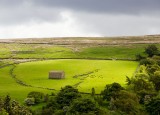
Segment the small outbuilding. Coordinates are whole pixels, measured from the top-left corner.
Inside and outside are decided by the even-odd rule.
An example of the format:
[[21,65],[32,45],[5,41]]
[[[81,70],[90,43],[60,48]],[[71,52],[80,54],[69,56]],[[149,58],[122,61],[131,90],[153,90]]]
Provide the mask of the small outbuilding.
[[50,71],[49,74],[49,79],[64,79],[65,78],[65,74],[64,71]]

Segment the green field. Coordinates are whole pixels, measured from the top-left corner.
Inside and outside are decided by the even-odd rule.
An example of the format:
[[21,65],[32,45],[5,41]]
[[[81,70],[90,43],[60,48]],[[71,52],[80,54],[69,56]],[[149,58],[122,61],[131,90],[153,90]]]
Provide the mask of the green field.
[[46,93],[51,93],[51,91],[47,90],[40,89],[38,88],[34,88],[22,86],[16,83],[14,79],[11,77],[9,73],[10,73],[10,68],[11,70],[12,66],[10,66],[0,69],[0,96],[6,96],[8,94],[14,99],[22,103],[24,102],[24,100],[29,92],[34,91],[38,91]]
[[[131,77],[135,71],[138,64],[137,62],[129,61],[118,61],[112,60],[114,61],[102,60],[84,60],[70,59],[67,59],[63,60],[54,60],[44,61],[32,62],[24,63],[17,65],[13,72],[16,77],[17,78],[25,83],[34,87],[39,87],[50,88],[58,90],[62,87],[66,86],[67,85],[71,85],[76,87],[82,92],[86,92],[91,93],[91,88],[95,87],[96,93],[100,93],[103,88],[104,88],[106,84],[111,84],[109,83],[117,82],[123,85],[125,85],[126,76],[130,76]],[[48,79],[48,72],[52,70],[63,70],[65,73],[66,78],[65,79],[61,79],[55,80]]]
[[[36,58],[34,59],[39,59],[46,58],[44,59],[51,58],[91,58],[95,58],[108,59],[112,58],[123,59],[135,59],[135,55],[138,54],[143,54],[144,56],[144,49],[147,45],[146,44],[142,44],[124,45],[117,45],[119,46],[113,45],[109,46],[103,45],[105,46],[100,46],[96,45],[92,46],[78,45],[79,46],[74,45],[70,45],[66,46],[58,45],[38,44],[18,44],[15,43],[11,44],[0,44],[0,58],[17,59],[19,58],[24,59],[28,58],[31,59]],[[156,46],[160,47],[160,45],[158,45]]]
[[[36,39],[28,40],[30,39],[22,40],[18,40],[2,43],[0,41],[0,96],[4,96],[8,94],[13,98],[23,103],[24,100],[29,92],[34,91],[38,91],[46,93],[56,92],[66,85],[71,85],[79,89],[80,92],[84,92],[91,93],[91,88],[95,88],[96,93],[100,93],[104,89],[105,85],[110,83],[117,82],[124,86],[125,86],[126,76],[131,77],[134,73],[138,65],[138,62],[130,60],[135,60],[137,54],[145,55],[143,50],[150,44],[144,43],[143,45],[143,38],[132,39],[124,38],[113,39],[103,38],[93,38],[91,39],[83,38],[72,39],[65,38],[63,39]],[[66,78],[59,80],[48,80],[48,72],[52,70],[64,70]],[[33,87],[29,87],[18,84],[13,77],[14,74],[17,79]],[[157,43],[159,39],[156,38],[154,43]],[[56,89],[54,90],[48,90],[44,88]],[[20,64],[15,64],[16,68],[11,64],[18,63]],[[157,47],[160,48],[160,44],[156,44]],[[14,68],[13,73],[11,74],[11,70]],[[150,41],[154,39],[152,38],[147,40]],[[119,61],[121,60],[129,60],[127,61]],[[111,60],[105,60],[109,58]],[[32,61],[30,62],[26,62],[24,61]],[[44,61],[37,61],[42,60]]]

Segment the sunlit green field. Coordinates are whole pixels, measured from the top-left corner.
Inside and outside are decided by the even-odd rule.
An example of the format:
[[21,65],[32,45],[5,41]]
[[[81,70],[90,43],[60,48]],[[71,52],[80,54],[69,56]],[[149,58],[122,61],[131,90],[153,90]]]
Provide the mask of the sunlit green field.
[[[60,88],[66,86],[66,85],[70,85],[74,86],[80,90],[78,91],[84,92],[86,92],[91,93],[91,88],[95,87],[96,93],[100,93],[104,88],[106,84],[111,84],[109,83],[117,82],[123,85],[125,85],[126,76],[130,76],[131,77],[135,71],[137,66],[138,66],[138,63],[133,61],[121,61],[111,60],[113,61],[105,60],[85,60],[71,59],[67,59],[65,60],[56,60],[42,61],[34,62],[22,63],[16,66],[15,70],[14,68],[14,73],[18,79],[29,85],[36,87],[52,88],[53,89],[60,90]],[[65,79],[57,79],[59,80],[52,79],[48,79],[48,72],[52,70],[61,70],[65,72]]]
[[[139,62],[130,60],[136,60],[136,55],[140,54],[145,57],[144,49],[150,44],[144,44],[136,41],[143,41],[143,38],[125,39],[104,39],[94,38],[90,39],[84,38],[85,39],[80,38],[72,39],[62,39],[62,41],[58,39],[51,39],[33,40],[36,44],[32,44],[32,40],[26,39],[21,44],[19,40],[12,42],[0,43],[0,96],[5,97],[8,93],[11,97],[11,98],[16,100],[23,104],[26,97],[29,92],[33,91],[37,91],[42,92],[46,94],[57,93],[63,86],[70,85],[76,88],[81,92],[87,93],[91,93],[91,89],[94,88],[97,95],[104,89],[105,85],[110,83],[117,82],[125,87],[126,81],[126,76],[131,77],[137,69]],[[48,73],[53,70],[60,70],[65,72],[65,79],[58,79],[60,80],[52,79],[48,79]],[[16,82],[16,81],[13,77],[14,74],[16,78],[29,86],[24,86]],[[160,44],[154,44],[159,48],[160,48]],[[48,90],[47,88],[52,89],[56,90]],[[119,61],[121,60],[129,60],[127,61]],[[13,70],[12,75],[11,72],[12,68]],[[154,39],[151,38],[147,41]],[[26,61],[32,61],[30,62],[24,62]],[[15,63],[20,63],[14,65]],[[37,61],[42,60],[44,61]]]
[[0,69],[0,96],[6,96],[7,94],[11,96],[14,99],[22,103],[23,103],[25,98],[26,98],[28,93],[32,91],[38,91],[46,93],[51,93],[51,91],[37,88],[34,88],[22,86],[16,83],[14,79],[11,77],[9,73],[10,73],[10,68],[11,70],[12,66],[10,66]]

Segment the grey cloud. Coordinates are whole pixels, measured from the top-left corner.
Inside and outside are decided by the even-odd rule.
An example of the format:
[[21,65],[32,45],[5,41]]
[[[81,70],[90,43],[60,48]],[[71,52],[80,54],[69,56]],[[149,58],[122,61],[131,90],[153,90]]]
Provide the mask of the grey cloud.
[[76,10],[88,12],[108,13],[115,13],[126,14],[124,13],[130,14],[134,14],[147,13],[149,11],[153,12],[155,11],[159,11],[160,9],[160,0],[33,0],[35,4],[39,4],[45,6],[56,7],[65,8],[69,8],[73,10]]
[[86,12],[96,14],[101,14],[99,13],[108,14],[114,14],[119,15],[123,14],[136,15],[142,15],[153,14],[155,13],[159,15],[160,11],[160,0],[0,0],[0,24],[3,25],[17,24],[18,23],[20,24],[32,21],[41,22],[46,21],[53,22],[60,20],[60,11],[68,9],[73,11],[82,12]]
[[[58,36],[63,35],[67,36],[74,35],[87,35],[87,33],[91,33],[89,35],[109,36],[112,35],[133,35],[154,34],[160,32],[160,0],[0,0],[0,30],[1,28],[0,34],[6,36],[12,37],[12,35],[17,36],[20,34],[13,28],[17,28],[18,31],[21,31],[21,27],[25,28],[21,35],[25,37],[27,35],[33,35],[38,29],[37,36],[44,34],[45,36],[50,35],[54,35]],[[70,19],[67,22],[67,16]]]
[[85,31],[89,31],[94,33],[98,33],[102,36],[115,36],[132,35],[138,35],[155,34],[159,34],[160,30],[160,16],[148,16],[144,15],[140,16],[130,15],[116,15],[110,14],[106,15],[102,14],[92,14],[88,15],[87,13],[82,13],[80,14],[75,14],[76,20],[77,18],[77,23],[79,23]]
[[[60,14],[59,14],[61,10],[55,8],[38,6],[34,5],[30,0],[13,0],[2,0],[1,2],[0,0],[0,25],[13,25],[27,23],[32,21],[41,22],[45,22],[49,21],[49,22],[53,21],[55,22],[60,20]],[[9,1],[10,1],[12,2],[10,3]]]

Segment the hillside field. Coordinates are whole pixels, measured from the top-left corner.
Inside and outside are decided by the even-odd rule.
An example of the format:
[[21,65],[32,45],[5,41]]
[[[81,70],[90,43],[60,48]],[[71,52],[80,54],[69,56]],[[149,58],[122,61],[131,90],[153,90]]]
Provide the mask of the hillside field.
[[[4,96],[8,94],[13,98],[23,103],[29,92],[34,91],[38,91],[49,94],[58,92],[60,89],[66,85],[71,85],[79,89],[80,93],[81,92],[91,93],[91,89],[94,88],[97,94],[101,92],[104,88],[106,84],[117,82],[124,86],[125,86],[126,76],[130,77],[133,76],[135,71],[138,66],[139,62],[135,61],[137,53],[145,56],[144,51],[145,47],[152,43],[154,43],[160,49],[160,41],[159,36],[145,36],[147,37],[113,38],[67,38],[29,39],[19,40],[21,39],[9,40],[0,40],[0,96]],[[52,70],[61,70],[65,72],[66,79],[56,80],[48,80],[48,72]],[[17,80],[21,81],[24,85],[18,83]]]
[[[13,74],[16,75],[16,78],[22,81],[27,84],[33,86],[31,87],[23,86],[17,83],[16,82],[14,78],[9,74],[11,69],[13,68],[12,66],[6,67],[0,70],[1,77],[0,94],[1,95],[9,94],[16,99],[21,101],[22,103],[26,95],[31,91],[40,91],[45,93],[49,93],[58,91],[63,87],[67,85],[71,85],[79,89],[80,92],[91,93],[91,89],[94,87],[96,91],[96,93],[100,93],[104,88],[106,84],[111,84],[109,83],[117,82],[123,85],[124,86],[125,84],[126,76],[130,76],[131,77],[134,73],[138,65],[138,62],[132,61],[127,61],[105,60],[95,60],[65,59],[62,59],[58,60],[38,61],[22,63],[17,65],[16,66],[13,71]],[[54,80],[48,79],[48,72],[52,70],[61,70],[65,71],[65,74],[66,78],[64,79]],[[54,89],[56,90],[52,90],[42,89],[44,88],[49,88]],[[42,88],[37,88],[37,87],[41,87]]]
[[[65,86],[67,85],[71,85],[76,87],[82,92],[86,92],[90,93],[92,88],[94,87],[97,93],[100,93],[106,85],[114,82],[118,82],[123,85],[125,85],[125,81],[126,77],[124,76],[132,76],[135,71],[138,64],[137,62],[129,61],[118,61],[112,60],[114,61],[102,60],[82,60],[72,59],[69,59],[65,60],[51,60],[47,61],[31,62],[19,64],[14,70],[14,74],[17,76],[15,77],[27,84],[38,87],[39,86],[46,88],[52,88],[56,90],[60,90],[60,88]],[[65,72],[66,79],[62,79],[54,80],[48,79],[48,72],[52,70],[61,70]]]

